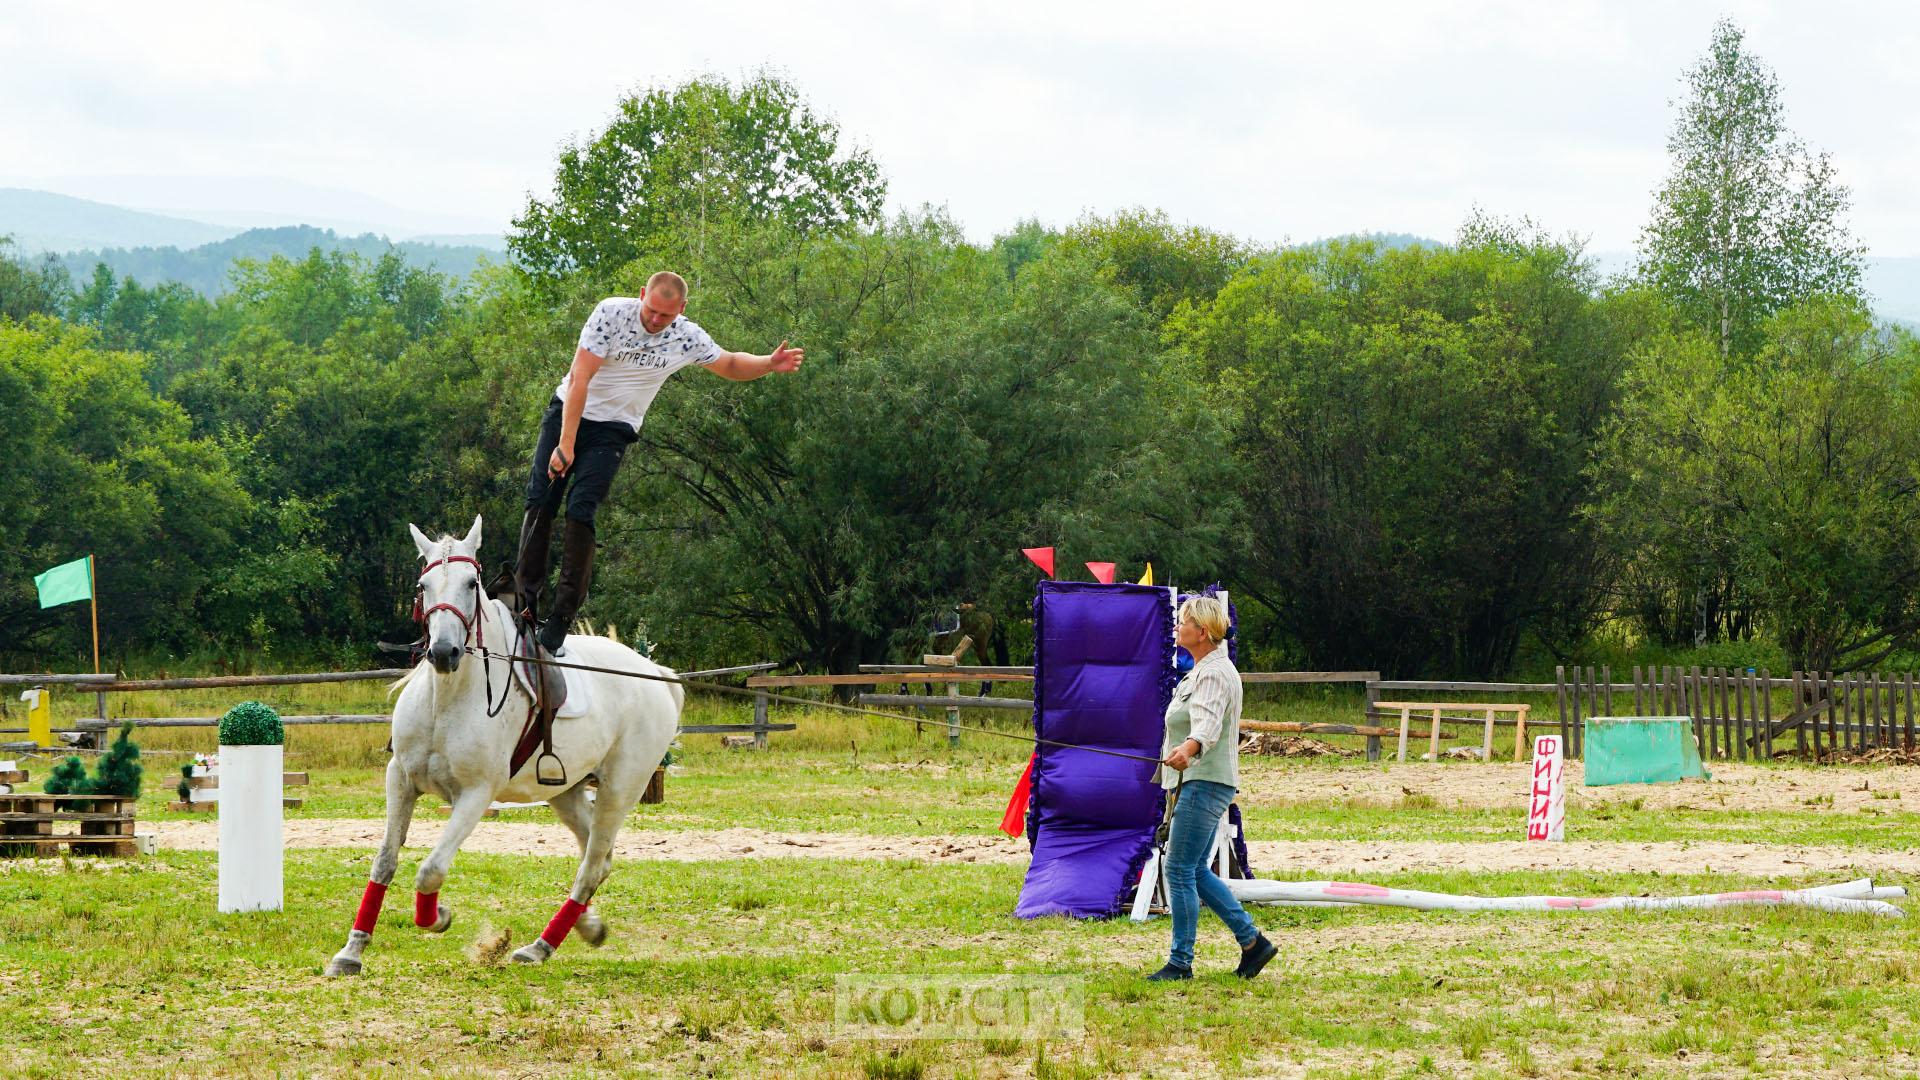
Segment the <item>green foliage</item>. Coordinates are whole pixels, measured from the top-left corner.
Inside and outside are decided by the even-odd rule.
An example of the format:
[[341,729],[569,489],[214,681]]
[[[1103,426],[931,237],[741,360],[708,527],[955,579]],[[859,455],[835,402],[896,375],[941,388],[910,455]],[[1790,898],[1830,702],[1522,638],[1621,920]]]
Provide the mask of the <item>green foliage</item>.
[[48,794],[87,794],[89,779],[84,761],[79,756],[70,756],[54,767],[43,784],[44,791]]
[[246,701],[233,706],[222,716],[219,726],[219,743],[224,746],[284,745],[284,727],[279,715],[273,708],[257,701]]
[[55,767],[43,785],[48,794],[102,795],[139,797],[143,772],[138,745],[131,740],[134,724],[123,723],[116,738],[99,761],[94,775],[89,776],[82,758],[73,755]]
[[561,153],[550,201],[531,197],[508,242],[513,258],[534,278],[549,287],[578,272],[600,281],[636,259],[657,238],[683,230],[698,239],[720,222],[777,223],[806,232],[877,221],[886,190],[876,162],[863,150],[842,150],[837,125],[815,114],[793,85],[764,71],[737,85],[711,76],[622,99],[610,124],[587,143],[567,146]]
[[1816,294],[1859,295],[1864,250],[1850,238],[1841,219],[1851,198],[1826,154],[1811,154],[1787,128],[1779,84],[1768,67],[1744,48],[1744,33],[1729,20],[1718,22],[1709,51],[1686,76],[1688,93],[1668,145],[1673,164],[1640,243],[1640,272],[1645,280],[1674,300],[1692,323],[1716,339],[1721,357],[1750,355],[1761,345],[1763,324],[1773,313]]
[[6,461],[5,513],[0,523],[0,653],[29,643],[78,651],[89,632],[71,608],[39,609],[32,575],[89,551],[98,555],[98,594],[114,600],[108,640],[145,644],[181,640],[199,633],[191,618],[191,607],[231,558],[237,532],[252,509],[226,448],[193,432],[188,416],[177,404],[155,398],[142,377],[142,356],[101,349],[90,331],[37,316],[25,325],[0,322],[0,461]]
[[[1762,347],[1751,360],[1724,361],[1708,334],[1681,332],[1652,339],[1634,353],[1619,416],[1610,426],[1600,456],[1594,517],[1624,566],[1623,579],[1704,589],[1724,575],[1736,595],[1779,640],[1796,666],[1838,670],[1869,666],[1910,642],[1920,626],[1920,496],[1912,479],[1920,473],[1920,348],[1910,336],[1876,331],[1867,312],[1850,302],[1815,300],[1779,313],[1764,326]],[[1639,600],[1642,618],[1658,618],[1659,596]]]
[[640,620],[671,655],[760,639],[760,650],[803,659],[818,671],[885,659],[901,635],[918,640],[927,616],[959,599],[983,599],[998,611],[1017,614],[1030,599],[1032,574],[1017,554],[1020,545],[1055,541],[1087,558],[1173,557],[1199,541],[1176,525],[1119,511],[1127,492],[1142,490],[1152,470],[1196,467],[1198,459],[1167,460],[1147,453],[1165,415],[1151,394],[1156,366],[1149,323],[1086,256],[1051,250],[1010,281],[992,256],[958,243],[948,222],[905,218],[859,237],[746,228],[704,238],[706,255],[662,253],[663,263],[693,266],[697,319],[728,347],[764,351],[785,337],[807,343],[808,365],[798,377],[773,376],[746,386],[686,375],[656,401],[627,469],[638,491],[603,509],[598,618],[626,626]]
[[252,229],[231,237],[187,249],[173,246],[118,248],[70,252],[60,259],[72,274],[81,278],[103,264],[118,278],[158,282],[206,297],[220,297],[232,288],[232,266],[239,261],[264,262],[276,257],[297,261],[313,250],[348,253],[374,263],[391,254],[409,268],[464,278],[490,259],[491,253],[485,248],[412,241],[395,242],[371,233],[354,236],[337,235],[333,230],[303,225]]
[[1100,268],[1102,276],[1127,290],[1156,323],[1164,321],[1180,304],[1207,302],[1253,257],[1253,250],[1234,238],[1195,226],[1174,226],[1163,212],[1135,208],[1107,218],[1087,217],[1066,233],[1060,241],[1068,251],[1083,252]]
[[14,260],[11,255],[13,245],[10,237],[0,234],[0,320],[24,321],[34,314],[53,315],[62,311],[71,293],[71,278],[67,270],[51,257],[41,258],[34,267]]
[[139,747],[130,739],[135,726],[130,721],[121,725],[118,735],[100,760],[89,793],[135,797],[139,795],[143,774]]
[[1456,249],[1381,251],[1369,243],[1333,243],[1265,258],[1224,288],[1215,302],[1175,318],[1169,334],[1192,359],[1195,379],[1208,381],[1233,434],[1218,482],[1233,487],[1245,506],[1233,554],[1236,589],[1273,612],[1272,631],[1293,642],[1306,666],[1483,675],[1504,670],[1527,632],[1566,639],[1585,629],[1594,564],[1589,534],[1576,513],[1585,493],[1581,472],[1595,430],[1611,406],[1622,337],[1633,333],[1634,305],[1593,299],[1593,273],[1575,249],[1496,221],[1470,222]]

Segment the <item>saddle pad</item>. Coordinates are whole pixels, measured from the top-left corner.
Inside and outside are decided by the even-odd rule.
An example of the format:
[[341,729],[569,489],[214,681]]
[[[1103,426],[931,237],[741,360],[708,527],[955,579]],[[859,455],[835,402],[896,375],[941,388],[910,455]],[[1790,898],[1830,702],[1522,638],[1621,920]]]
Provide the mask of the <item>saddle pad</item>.
[[[555,714],[555,719],[569,719],[585,715],[591,707],[589,691],[590,685],[584,677],[587,673],[567,668],[560,668],[566,687],[565,700]],[[531,697],[537,695],[531,677],[534,666],[516,661],[509,665],[521,687]],[[524,637],[516,626],[511,652],[518,657],[524,642]],[[559,659],[563,663],[572,662],[574,658],[571,656]]]

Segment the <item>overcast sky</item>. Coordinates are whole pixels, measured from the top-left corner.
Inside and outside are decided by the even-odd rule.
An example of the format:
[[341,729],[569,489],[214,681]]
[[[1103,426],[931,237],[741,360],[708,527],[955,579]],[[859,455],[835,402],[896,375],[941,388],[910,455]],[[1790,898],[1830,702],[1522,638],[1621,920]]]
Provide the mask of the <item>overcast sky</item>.
[[623,94],[705,73],[737,76],[770,65],[883,164],[894,205],[942,204],[977,239],[1032,216],[1053,224],[1136,204],[1266,243],[1374,229],[1449,238],[1473,205],[1587,237],[1598,252],[1630,249],[1666,167],[1665,144],[1683,71],[1706,49],[1715,19],[1730,14],[1782,80],[1791,126],[1814,148],[1829,151],[1855,196],[1850,225],[1875,255],[1920,255],[1920,22],[1906,3],[1483,2],[1150,3],[918,3],[853,0],[817,5],[728,0],[676,4],[403,0],[104,2],[5,0],[0,14],[0,181],[147,206],[205,205],[240,196],[217,179],[270,176],[371,196],[451,228],[503,229],[529,193],[547,190],[557,147],[600,126]]

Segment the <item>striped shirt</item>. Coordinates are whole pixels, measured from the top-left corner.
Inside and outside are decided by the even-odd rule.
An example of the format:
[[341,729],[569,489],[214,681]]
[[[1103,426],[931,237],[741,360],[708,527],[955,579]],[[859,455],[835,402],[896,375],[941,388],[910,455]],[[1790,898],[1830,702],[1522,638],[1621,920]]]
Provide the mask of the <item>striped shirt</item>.
[[[1223,643],[1197,662],[1177,686],[1167,710],[1163,758],[1190,737],[1200,743],[1201,749],[1185,772],[1186,780],[1210,780],[1238,788],[1238,741],[1242,704],[1241,680]],[[1181,774],[1162,766],[1159,784],[1167,789],[1175,786]]]

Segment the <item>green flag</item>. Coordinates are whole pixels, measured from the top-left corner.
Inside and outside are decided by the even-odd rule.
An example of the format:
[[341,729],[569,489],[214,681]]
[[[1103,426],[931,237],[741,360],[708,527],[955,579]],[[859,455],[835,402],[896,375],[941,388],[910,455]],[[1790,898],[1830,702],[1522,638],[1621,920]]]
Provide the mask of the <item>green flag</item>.
[[93,593],[90,566],[91,555],[53,568],[35,577],[41,609],[75,601],[92,599]]

